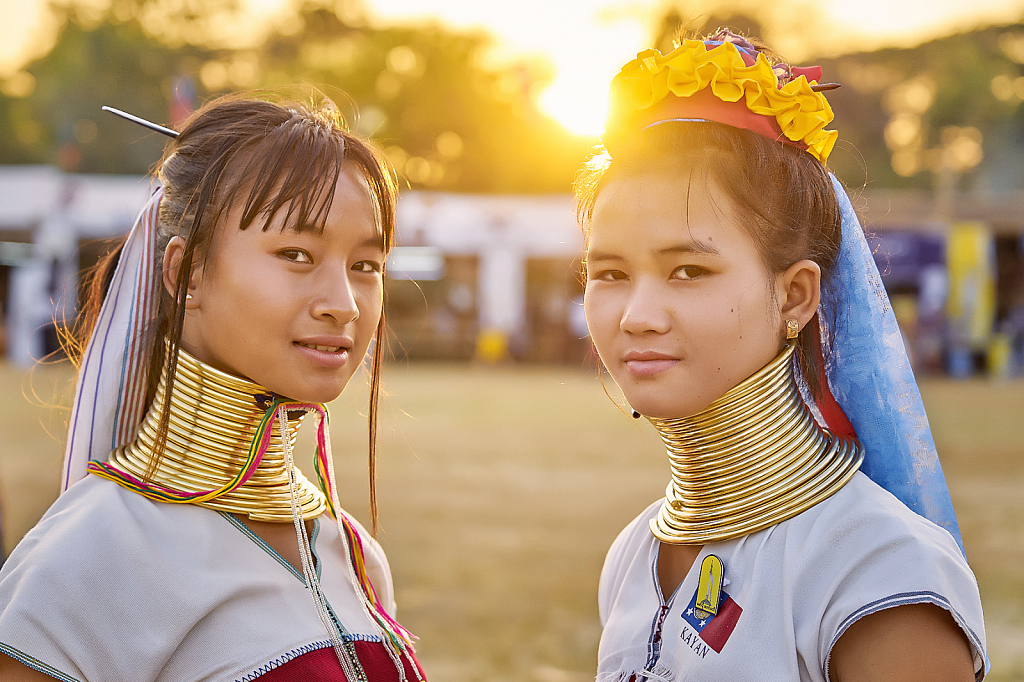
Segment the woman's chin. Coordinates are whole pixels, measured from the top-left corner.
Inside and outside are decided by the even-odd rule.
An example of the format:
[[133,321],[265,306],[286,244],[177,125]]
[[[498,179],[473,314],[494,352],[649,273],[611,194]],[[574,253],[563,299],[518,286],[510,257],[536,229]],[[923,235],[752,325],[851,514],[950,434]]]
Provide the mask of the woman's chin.
[[304,403],[326,404],[338,398],[342,393],[348,382],[331,382],[325,385],[292,384],[275,386],[273,381],[262,385],[275,394],[293,401]]
[[618,385],[631,408],[644,416],[665,419],[683,418],[697,414],[709,406],[714,400],[727,391],[730,386],[725,386],[714,377],[696,376],[689,374],[681,376],[666,376],[656,381],[638,381],[629,376],[619,378],[624,380]]
[[301,393],[299,397],[295,397],[292,399],[306,403],[327,404],[338,398],[341,394],[344,387],[335,390],[317,391],[310,391]]
[[629,400],[627,395],[627,400],[631,408],[645,417],[661,419],[672,419],[690,417],[704,410],[712,401],[704,400],[672,401],[645,399],[638,397],[634,400]]

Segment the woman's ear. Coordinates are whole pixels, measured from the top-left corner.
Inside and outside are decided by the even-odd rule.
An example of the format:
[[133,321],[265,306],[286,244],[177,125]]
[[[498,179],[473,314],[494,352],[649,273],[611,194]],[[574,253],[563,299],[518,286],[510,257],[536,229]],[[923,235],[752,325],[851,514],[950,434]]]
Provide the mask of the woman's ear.
[[[162,281],[165,289],[172,298],[176,296],[177,279],[185,249],[186,243],[182,237],[174,236],[168,242],[164,255],[162,273]],[[198,306],[198,292],[195,281],[197,274],[194,269],[189,282],[185,303],[186,310]]]
[[779,285],[781,289],[779,296],[782,329],[785,334],[786,320],[796,319],[800,330],[809,322],[817,311],[820,300],[820,283],[821,273],[818,264],[810,260],[801,260],[789,267],[780,277]]

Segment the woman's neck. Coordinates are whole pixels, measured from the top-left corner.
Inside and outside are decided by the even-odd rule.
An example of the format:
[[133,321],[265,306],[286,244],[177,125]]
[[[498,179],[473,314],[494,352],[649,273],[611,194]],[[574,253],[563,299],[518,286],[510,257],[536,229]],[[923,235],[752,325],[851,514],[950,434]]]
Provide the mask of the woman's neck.
[[[177,368],[172,390],[168,391],[167,374],[162,377],[152,404],[133,442],[112,452],[108,465],[152,487],[183,493],[197,493],[221,488],[239,476],[275,398],[272,392],[253,382],[225,373],[197,360],[187,352],[179,349]],[[288,433],[288,448],[294,445],[302,414],[284,424],[270,424],[269,442],[252,474],[238,486],[221,495],[193,503],[228,513],[241,514],[258,521],[292,522],[289,473],[286,465],[284,431]],[[313,519],[327,509],[326,497],[295,468],[296,497],[303,519]],[[166,407],[170,411],[162,451],[158,446],[160,419]]]
[[859,442],[833,434],[820,427],[802,398],[794,377],[791,345],[764,368],[691,417],[668,419],[649,418],[666,443],[673,476],[660,512],[651,523],[652,532],[661,541],[674,544],[703,544],[743,536],[793,517],[835,493],[855,474],[864,456]]

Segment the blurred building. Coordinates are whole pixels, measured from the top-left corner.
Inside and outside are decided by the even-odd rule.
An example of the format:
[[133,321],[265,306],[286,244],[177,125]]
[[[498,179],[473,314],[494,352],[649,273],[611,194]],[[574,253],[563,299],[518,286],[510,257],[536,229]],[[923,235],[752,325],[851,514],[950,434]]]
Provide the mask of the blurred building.
[[[581,359],[589,346],[585,330],[579,327],[583,290],[578,263],[583,241],[570,196],[506,196],[408,192],[401,196],[398,212],[398,248],[391,261],[388,294],[389,325],[401,346],[394,348],[396,355],[423,358],[474,358],[494,362],[508,359],[559,362]],[[438,270],[433,274],[410,272],[404,264],[405,253],[436,252]]]
[[[583,357],[590,343],[580,329],[582,285],[578,276],[578,257],[582,242],[569,196],[537,197],[495,196],[408,192],[400,200],[398,245],[389,262],[388,305],[389,341],[395,357],[450,359],[565,361]],[[15,364],[27,365],[58,349],[54,320],[74,320],[83,274],[128,231],[151,190],[147,177],[66,174],[47,166],[0,166],[0,351]]]
[[[516,196],[405,192],[399,200],[397,245],[388,264],[387,309],[390,351],[395,358],[579,363],[591,349],[582,309],[581,238],[570,196]],[[945,220],[937,220],[935,203],[929,192],[874,190],[857,198],[877,261],[916,368],[925,371],[946,371],[963,376],[984,370],[1003,375],[1024,367],[1024,194],[957,197]],[[65,174],[44,166],[0,167],[0,349],[14,363],[26,365],[57,349],[53,321],[75,317],[83,274],[127,231],[150,192],[149,178],[134,176],[96,176]]]
[[960,195],[946,206],[937,206],[930,192],[914,190],[873,190],[860,196],[861,214],[874,250],[874,255],[916,369],[927,372],[943,370],[962,378],[982,371],[998,376],[1024,373],[1024,193],[1006,193],[995,195]]
[[85,175],[65,174],[50,166],[0,166],[0,349],[14,364],[27,365],[58,349],[54,320],[73,320],[77,312],[78,288],[82,272],[96,263],[113,238],[126,234],[149,194],[149,180],[137,176]]

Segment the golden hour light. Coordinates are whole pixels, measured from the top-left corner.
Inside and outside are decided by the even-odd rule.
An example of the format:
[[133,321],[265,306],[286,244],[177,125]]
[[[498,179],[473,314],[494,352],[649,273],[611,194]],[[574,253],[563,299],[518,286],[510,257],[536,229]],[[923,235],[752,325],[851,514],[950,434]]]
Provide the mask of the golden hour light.
[[[561,48],[549,54],[555,66],[555,78],[549,87],[540,95],[539,102],[543,110],[570,132],[578,135],[591,136],[599,135],[603,131],[608,104],[608,84],[617,71],[642,48],[646,37],[646,29],[638,23],[630,21],[618,21],[593,25],[594,38],[569,47],[578,49]],[[604,50],[593,50],[593,44],[603,45]]]
[[[509,3],[485,3],[462,0],[435,0],[427,5],[417,0],[371,0],[367,6],[370,17],[389,22],[435,21],[460,29],[483,29],[495,35],[494,55],[499,59],[539,58],[550,64],[554,78],[537,98],[542,109],[571,133],[584,136],[600,134],[603,130],[609,81],[621,66],[655,41],[658,21],[669,4],[659,0],[554,2],[531,0]],[[764,30],[798,60],[801,53],[829,53],[870,49],[891,44],[906,45],[970,26],[1016,20],[1024,11],[1023,0],[977,0],[968,4],[958,0],[933,0],[923,12],[920,0],[826,0],[814,3],[810,13],[800,0],[777,2],[777,16],[801,15],[811,28],[803,34],[788,23],[777,27],[766,17]],[[740,0],[700,3],[675,3],[683,17],[727,16],[733,13],[758,14],[757,5]],[[247,0],[269,7],[274,0]]]
[[337,682],[601,682],[691,680],[868,680],[883,659],[888,679],[1024,682],[1024,26],[1024,0],[0,0],[0,680],[321,680]]
[[[408,25],[426,21],[464,30],[483,31],[493,35],[495,51],[509,58],[524,56],[546,60],[554,71],[553,83],[541,97],[543,108],[572,131],[586,134],[600,131],[595,107],[602,109],[608,79],[618,67],[652,42],[657,21],[668,5],[660,0],[584,0],[573,2],[522,1],[511,3],[486,3],[463,0],[368,0],[346,4],[375,22]],[[770,27],[776,43],[799,46],[790,53],[797,56],[801,48],[828,52],[875,48],[885,45],[907,45],[945,33],[984,24],[1016,21],[1024,11],[1023,0],[932,0],[924,11],[919,0],[821,0],[805,18],[828,31],[828,43],[823,43],[817,29],[804,36],[790,26]],[[46,52],[57,27],[43,0],[0,3],[0,76],[12,76],[26,60]],[[282,18],[290,4],[285,0],[244,0],[241,4],[251,16],[232,41],[262,38],[258,24]],[[735,12],[757,15],[756,5],[750,2],[722,0],[704,3],[677,3],[683,16],[699,18],[711,14],[726,16]],[[775,2],[780,17],[801,13],[801,0]],[[81,0],[72,4],[93,14],[107,3],[101,0]]]
[[581,3],[483,3],[460,0],[438,0],[425,9],[423,3],[410,0],[375,0],[369,7],[370,14],[379,20],[406,23],[419,20],[436,21],[461,29],[484,29],[494,34],[495,42],[486,60],[497,67],[521,58],[539,59],[551,69],[552,81],[537,95],[541,108],[572,134],[594,137],[602,132],[607,108],[607,90],[610,79],[624,63],[645,47],[650,40],[651,24],[659,12],[657,3],[648,1],[625,8],[619,3],[607,0],[593,0]]
[[918,43],[930,36],[969,29],[981,25],[1017,21],[1024,10],[1024,4],[1019,0],[985,0],[966,3],[961,0],[932,0],[927,3],[910,0],[828,0],[821,5],[832,24],[850,34],[864,39],[868,43],[863,48],[872,49],[884,44],[905,46]]
[[544,111],[559,122],[567,130],[572,133],[585,136],[597,136],[603,132],[607,108],[606,98],[595,96],[595,91],[586,82],[572,81],[568,78],[559,78],[540,96],[539,103]]

